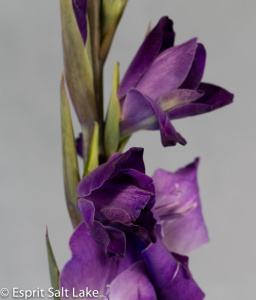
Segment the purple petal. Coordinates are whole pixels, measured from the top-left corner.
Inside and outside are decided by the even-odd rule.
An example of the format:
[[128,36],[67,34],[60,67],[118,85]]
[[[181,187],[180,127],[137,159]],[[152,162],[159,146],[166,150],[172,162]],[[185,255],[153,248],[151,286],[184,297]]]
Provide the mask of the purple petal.
[[175,35],[172,27],[173,23],[168,17],[162,17],[153,30],[149,33],[145,40],[142,44],[130,65],[123,78],[120,84],[118,91],[118,96],[120,100],[127,93],[130,88],[134,87],[140,78],[148,68],[153,61],[161,51],[173,46],[174,38]]
[[220,87],[210,84],[205,83],[201,83],[198,88],[198,92],[204,92],[203,96],[197,100],[191,103],[176,107],[169,111],[168,114],[169,119],[172,120],[182,118],[189,116],[192,116],[204,113],[209,112],[222,107],[231,103],[232,103],[234,95],[230,93],[226,90]]
[[77,138],[76,137],[75,143],[76,141],[76,146],[77,154],[81,157],[83,158],[83,139],[82,134],[81,132]]
[[[134,131],[141,129],[160,129],[161,135],[162,144],[165,146],[172,146],[178,143],[185,145],[186,141],[177,133],[166,115],[162,110],[159,105],[136,89],[131,89],[128,93],[126,98],[124,102],[123,111],[123,118],[120,124],[121,135],[125,135],[129,134]],[[159,125],[156,125],[156,120]],[[153,122],[150,121],[153,119]]]
[[[197,285],[191,276],[190,272],[188,272],[187,261],[186,259],[176,260],[176,255],[175,257],[170,253],[158,239],[158,243],[152,244],[142,252],[150,275],[153,283],[157,292],[158,299],[165,300],[201,300],[204,298],[204,294]],[[181,264],[186,261],[185,265]]]
[[206,51],[203,45],[202,44],[198,44],[198,45],[194,59],[191,68],[187,77],[183,83],[180,88],[185,89],[197,89],[202,79],[205,66],[206,58]]
[[203,219],[199,195],[199,190],[197,182],[197,169],[199,160],[197,158],[193,163],[173,173],[167,172],[163,170],[159,169],[154,173],[153,178],[156,190],[156,202],[155,209],[163,223],[163,229],[164,235],[163,242],[169,251],[181,254],[186,254],[205,243],[209,241],[207,230]]
[[118,172],[123,169],[132,169],[137,170],[145,174],[145,168],[143,160],[143,148],[132,148],[126,152],[122,154],[116,154],[114,158],[105,163],[101,165],[81,180],[77,188],[77,193],[79,197],[85,197],[91,194],[92,191],[97,189],[101,187],[105,181],[110,179]]
[[[125,170],[119,172],[117,177],[111,180],[106,181],[101,187],[101,188],[93,191],[90,195],[86,196],[86,199],[91,200],[95,206],[96,214],[99,220],[104,219],[104,223],[111,222],[119,222],[124,221],[124,223],[133,222],[137,219],[142,209],[144,209],[149,202],[151,208],[154,203],[154,188],[152,179],[148,176],[135,170]],[[146,186],[149,190],[140,188],[140,184]],[[144,184],[146,180],[148,184]],[[139,185],[135,184],[138,182]]]
[[198,99],[204,95],[204,93],[199,91],[199,92],[194,90],[184,89],[176,89],[170,91],[166,94],[157,100],[157,103],[161,108],[164,112],[170,112],[177,107],[180,108],[180,107],[190,103]]
[[192,39],[187,42],[178,46],[172,47],[162,52],[154,61],[150,67],[140,80],[136,86],[136,89],[140,90],[144,94],[148,96],[155,101],[169,91],[178,88],[183,82],[187,76],[191,68],[195,55],[197,46],[196,39]]
[[226,90],[218,86],[211,84],[205,83],[201,83],[198,88],[198,90],[200,90],[204,92],[204,96],[195,102],[206,104],[210,106],[211,110],[214,110],[220,108],[233,102],[234,95],[229,92]]
[[87,23],[86,16],[87,0],[72,0],[73,8],[78,26],[83,40],[84,44],[86,44],[87,34]]
[[149,278],[145,263],[141,261],[142,262],[137,262],[114,279],[110,286],[110,291],[109,296],[111,300],[158,300],[153,286]]
[[[83,290],[87,287],[91,290],[98,290],[100,294],[105,294],[107,289],[106,286],[110,284],[115,277],[130,266],[134,261],[131,255],[127,255],[125,259],[116,257],[110,258],[106,257],[105,253],[98,246],[92,238],[87,229],[84,222],[77,227],[70,240],[70,248],[73,256],[63,269],[60,275],[60,288],[64,288],[71,292],[74,287],[76,291]],[[72,297],[68,297],[68,299],[73,299]]]

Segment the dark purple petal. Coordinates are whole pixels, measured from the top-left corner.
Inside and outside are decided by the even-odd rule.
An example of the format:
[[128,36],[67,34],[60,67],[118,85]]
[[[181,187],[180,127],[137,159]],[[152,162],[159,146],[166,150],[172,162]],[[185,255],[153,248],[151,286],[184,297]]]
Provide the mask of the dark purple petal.
[[[152,124],[151,120],[154,119],[154,129],[159,128],[161,133],[161,138],[163,146],[172,146],[178,143],[185,145],[186,141],[177,133],[166,115],[162,110],[159,105],[136,89],[131,89],[128,93],[124,103],[123,110],[123,118],[120,124],[121,135],[126,135],[136,130],[143,129],[152,129]],[[158,126],[155,125],[155,119],[158,123]]]
[[185,80],[182,84],[180,88],[185,89],[197,89],[202,79],[205,66],[206,58],[206,52],[204,47],[202,44],[198,44],[198,45],[194,59],[190,70],[188,75]]
[[129,89],[135,86],[140,78],[145,72],[153,61],[161,51],[173,46],[174,38],[175,35],[172,27],[173,23],[168,17],[162,17],[154,29],[150,32],[141,46],[138,51],[125,74],[120,84],[118,91],[118,96],[120,100],[127,93]]
[[209,241],[207,230],[203,218],[199,195],[199,190],[197,182],[197,170],[199,161],[197,158],[194,162],[184,168],[179,169],[174,173],[169,172],[159,169],[154,173],[153,178],[156,190],[156,202],[155,209],[163,224],[163,234],[164,232],[163,242],[169,251],[181,254],[186,254],[198,247]]
[[[60,275],[60,288],[67,289],[71,294],[74,287],[76,291],[83,290],[87,287],[91,290],[98,290],[101,294],[105,294],[107,290],[106,286],[110,284],[115,277],[134,263],[133,253],[129,251],[124,259],[116,257],[111,258],[107,257],[102,249],[98,247],[94,240],[89,233],[84,223],[82,223],[77,227],[70,240],[70,248],[73,256],[63,269]],[[72,297],[68,297],[68,299],[73,299]],[[61,298],[65,300],[65,297]]]
[[[201,300],[204,298],[204,294],[193,279],[188,271],[187,260],[185,259],[175,260],[179,257],[174,256],[170,253],[168,251],[161,242],[159,239],[156,244],[151,244],[148,248],[143,251],[143,254],[148,270],[157,293],[158,299],[165,300]],[[186,262],[186,264],[182,266],[182,262]]]
[[[83,218],[88,231],[98,245],[108,256],[109,256],[113,255],[109,248],[113,248],[111,245],[111,240],[107,230],[100,222],[94,220],[95,209],[92,202],[84,199],[80,199],[78,202],[78,206]],[[123,256],[125,251],[125,245],[122,239],[118,242],[120,243],[120,248],[123,244],[122,251],[117,253],[119,256]]]
[[204,96],[197,100],[196,103],[200,103],[209,105],[212,111],[213,110],[220,108],[233,102],[234,95],[229,92],[226,90],[218,86],[211,84],[205,83],[201,83],[198,88],[198,90],[200,90],[204,92]]
[[82,133],[80,133],[78,137],[77,136],[75,143],[76,141],[76,146],[77,154],[81,157],[83,158],[83,140]]
[[[111,180],[106,181],[101,187],[101,188],[93,191],[90,195],[86,196],[86,199],[91,200],[95,207],[96,215],[97,219],[106,223],[111,222],[121,222],[126,223],[136,221],[142,209],[144,209],[149,202],[151,207],[154,203],[154,188],[152,179],[146,175],[135,170],[130,170],[128,171],[120,171],[117,177]],[[147,180],[150,183],[146,187],[151,190],[141,189],[139,185],[134,184],[137,180],[141,180],[140,184]]]
[[196,41],[198,39],[192,39],[187,42],[178,46],[173,47],[169,48],[161,53],[154,61],[150,67],[147,71],[139,81],[135,87],[143,93],[155,101],[169,91],[178,88],[183,82],[187,76],[191,68],[195,55],[197,46]]
[[92,191],[97,189],[101,187],[105,181],[110,179],[118,172],[123,169],[132,169],[137,170],[145,174],[145,168],[143,160],[143,148],[132,148],[126,152],[122,154],[116,154],[114,158],[105,163],[101,165],[82,179],[78,185],[77,189],[77,193],[79,197],[85,197],[91,194]]
[[78,26],[79,29],[83,40],[84,44],[86,43],[87,35],[87,23],[86,16],[87,0],[72,0],[73,8]]
[[147,270],[144,262],[141,261],[134,264],[114,279],[110,286],[109,299],[114,300],[158,300],[153,286],[149,278]]

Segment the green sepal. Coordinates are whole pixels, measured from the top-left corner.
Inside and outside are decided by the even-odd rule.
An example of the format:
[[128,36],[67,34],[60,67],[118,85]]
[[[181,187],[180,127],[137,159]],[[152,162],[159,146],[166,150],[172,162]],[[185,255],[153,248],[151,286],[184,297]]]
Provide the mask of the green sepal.
[[100,57],[103,61],[105,60],[110,48],[116,29],[121,18],[124,10],[128,1],[129,0],[102,0],[102,26],[101,31],[102,35],[100,53]]
[[117,91],[119,84],[119,64],[117,63],[116,62],[113,75],[112,92],[109,104],[108,109],[106,120],[105,129],[104,139],[105,151],[107,158],[108,158],[117,151],[119,143],[120,135],[120,131],[119,126],[121,116],[120,111],[120,105],[119,100],[117,96]]
[[130,135],[126,137],[120,141],[119,146],[117,152],[122,153],[125,147],[131,136],[132,135]]
[[90,146],[86,164],[84,172],[84,176],[85,176],[91,172],[99,166],[99,126],[97,122],[95,122],[94,131]]
[[[97,111],[95,102],[92,67],[88,53],[90,50],[90,46],[88,43],[87,52],[86,50],[77,24],[72,5],[72,1],[68,0],[60,0],[62,30],[62,35],[64,58],[64,62],[65,76],[70,96],[74,106],[76,113],[81,124],[86,123],[93,123],[97,118]],[[89,126],[89,128],[93,128],[93,126]]]
[[64,185],[65,189],[65,193],[67,206],[72,223],[75,228],[81,221],[81,217],[76,205],[78,198],[76,193],[76,189],[78,184],[80,180],[78,163],[77,158],[77,154],[74,135],[72,122],[69,103],[65,88],[64,76],[62,75],[60,92],[61,96],[61,120],[62,142],[63,164]]
[[[52,248],[50,242],[48,234],[48,230],[46,228],[46,242],[48,258],[48,262],[50,274],[51,284],[54,289],[55,290],[59,290],[59,270],[54,256]],[[55,300],[60,300],[60,298],[58,297],[54,297]]]

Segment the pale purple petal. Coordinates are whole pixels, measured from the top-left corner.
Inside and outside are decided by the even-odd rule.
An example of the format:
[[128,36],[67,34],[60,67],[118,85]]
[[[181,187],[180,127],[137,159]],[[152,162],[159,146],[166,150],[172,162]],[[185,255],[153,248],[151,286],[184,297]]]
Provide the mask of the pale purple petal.
[[197,182],[197,169],[199,160],[197,158],[194,162],[184,168],[179,169],[174,173],[169,172],[159,169],[154,173],[153,178],[156,190],[156,202],[155,209],[160,218],[163,223],[163,228],[164,236],[162,241],[170,251],[182,254],[186,254],[198,247],[209,241],[207,230],[204,222],[199,195],[199,190]]
[[196,41],[198,39],[192,39],[185,43],[178,46],[173,47],[169,48],[161,53],[154,61],[150,67],[147,71],[143,76],[135,87],[139,90],[144,94],[148,96],[155,101],[169,91],[178,88],[183,82],[187,76],[191,68],[195,55],[197,46]]
[[[180,134],[176,132],[165,113],[162,110],[159,105],[136,89],[131,89],[128,93],[127,97],[124,103],[123,110],[123,118],[120,124],[121,135],[126,135],[134,131],[141,129],[154,129],[158,128],[160,129],[162,144],[165,146],[169,146],[174,145],[178,143],[185,145],[186,141],[182,138]],[[157,127],[154,120],[157,120],[158,125]],[[153,124],[151,121],[153,118]]]
[[87,23],[86,16],[87,0],[72,0],[73,8],[77,22],[84,44],[86,43],[87,35]]
[[170,91],[166,94],[157,100],[157,103],[161,108],[164,112],[172,112],[172,110],[176,108],[180,108],[200,98],[204,95],[204,93],[200,91],[191,90],[187,89],[176,89]]
[[192,103],[185,104],[182,106],[176,107],[171,110],[167,113],[170,120],[173,120],[183,118],[190,116],[194,116],[200,114],[201,114],[212,111],[211,106],[203,103],[192,102]]
[[142,44],[130,65],[123,78],[120,84],[118,91],[118,96],[120,100],[127,93],[129,89],[135,86],[140,78],[145,72],[160,52],[168,48],[173,46],[174,38],[175,35],[172,27],[173,23],[168,17],[162,17],[153,30],[149,33],[145,40]]
[[180,88],[185,89],[197,89],[200,83],[203,76],[205,66],[206,58],[206,51],[203,45],[202,44],[198,44],[198,45],[194,59],[190,70],[188,75],[185,80],[180,87]]
[[[70,248],[73,256],[63,269],[60,275],[60,288],[67,289],[71,293],[70,297],[64,297],[61,299],[73,299],[72,294],[72,290],[74,287],[76,291],[83,290],[87,287],[91,290],[97,290],[103,295],[107,290],[106,286],[110,284],[115,277],[130,266],[134,261],[133,254],[128,253],[125,259],[116,257],[110,258],[106,257],[105,253],[98,246],[92,238],[87,229],[84,222],[77,227],[70,240]],[[83,300],[87,298],[79,298]]]
[[144,262],[140,261],[141,262],[137,262],[130,267],[115,278],[111,284],[110,287],[109,299],[112,300],[158,300],[156,295],[155,290],[149,278],[148,274],[147,269]]
[[[185,259],[176,259],[180,256],[173,256],[163,245],[159,239],[156,243],[151,245],[143,251],[143,256],[145,260],[148,270],[157,293],[158,299],[165,300],[201,300],[204,298],[204,294],[198,286],[188,271],[187,260]],[[185,262],[185,265],[182,264]]]

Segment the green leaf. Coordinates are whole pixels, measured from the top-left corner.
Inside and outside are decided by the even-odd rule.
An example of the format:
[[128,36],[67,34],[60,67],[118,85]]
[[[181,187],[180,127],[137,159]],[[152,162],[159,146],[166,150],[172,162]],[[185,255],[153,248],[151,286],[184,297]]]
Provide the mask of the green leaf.
[[101,59],[105,60],[110,48],[116,29],[121,18],[124,10],[128,1],[129,0],[102,0],[102,38],[101,44],[100,55]]
[[61,121],[62,141],[63,163],[63,167],[64,181],[66,201],[71,220],[74,228],[79,224],[81,220],[81,216],[76,207],[77,202],[78,198],[76,192],[77,185],[80,180],[79,171],[75,141],[69,104],[65,88],[64,76],[62,76],[60,92],[61,92]]
[[114,69],[113,77],[112,92],[109,104],[106,121],[105,128],[104,140],[106,156],[109,157],[117,151],[119,143],[120,133],[119,124],[121,116],[120,115],[120,105],[119,100],[117,96],[117,91],[119,84],[119,65],[117,62]]
[[[62,29],[62,35],[64,58],[64,62],[65,76],[71,99],[75,108],[75,110],[81,124],[85,123],[89,123],[93,124],[97,117],[97,111],[94,96],[93,74],[90,59],[88,55],[90,45],[87,45],[87,51],[86,51],[75,17],[72,6],[72,1],[68,0],[60,0]],[[89,128],[93,128],[93,126],[89,126]]]
[[98,157],[99,151],[99,126],[97,122],[95,122],[94,131],[90,147],[86,165],[84,173],[84,177],[85,176],[91,172],[96,168],[99,166],[99,161]]
[[[59,271],[57,265],[52,249],[49,238],[48,234],[48,230],[46,228],[46,242],[48,258],[48,262],[50,274],[50,277],[52,286],[55,290],[59,290]],[[60,300],[60,298],[58,297],[54,297],[55,300]]]

